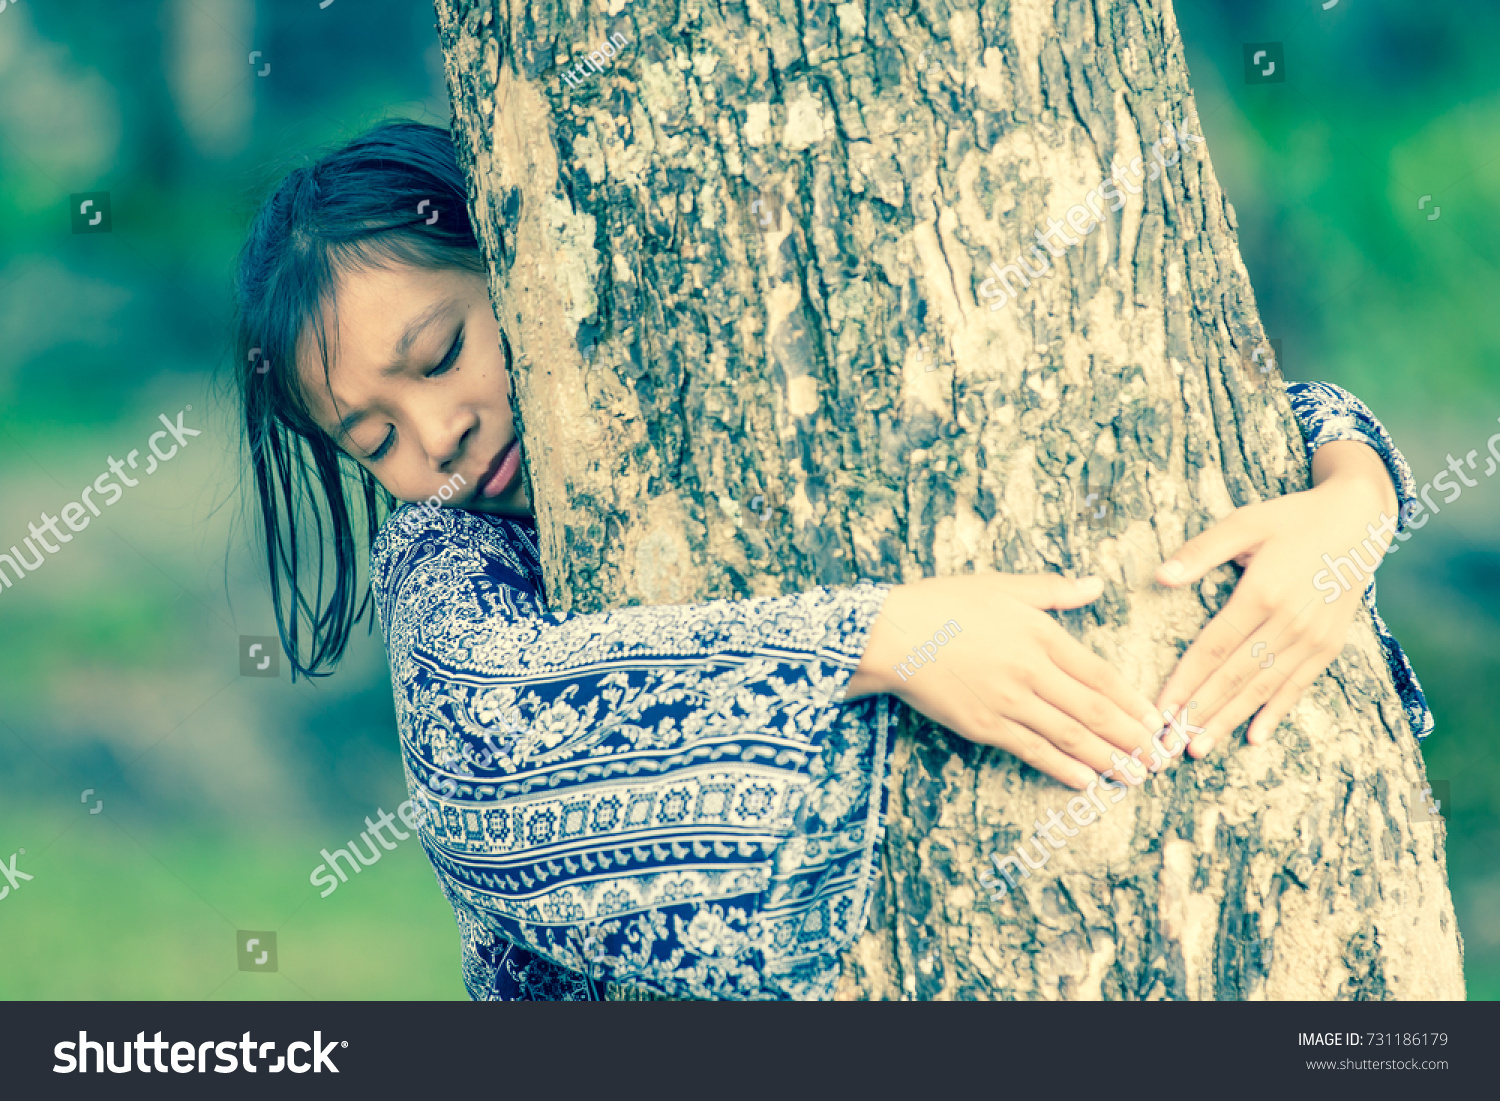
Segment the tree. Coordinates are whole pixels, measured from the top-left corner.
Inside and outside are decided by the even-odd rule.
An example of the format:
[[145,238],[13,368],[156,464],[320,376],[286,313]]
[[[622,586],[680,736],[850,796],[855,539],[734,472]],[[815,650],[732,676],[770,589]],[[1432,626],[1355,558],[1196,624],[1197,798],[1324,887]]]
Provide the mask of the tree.
[[[1165,554],[1241,505],[1308,486],[1309,473],[1286,394],[1265,380],[1270,358],[1227,204],[1199,134],[1180,39],[1168,0],[942,5],[611,3],[610,15],[521,0],[436,0],[459,146],[502,328],[517,342],[515,396],[553,601],[575,610],[768,594],[865,578],[899,581],[982,568],[1104,575],[1105,598],[1061,621],[1149,692],[1233,589],[1236,566],[1170,593],[1150,581]],[[974,746],[905,710],[894,767],[882,879],[867,932],[846,957],[841,998],[1462,998],[1462,953],[1446,878],[1442,825],[1413,816],[1425,769],[1364,611],[1345,650],[1266,747],[1233,746],[1167,771],[1052,855],[1052,865],[992,900],[993,864],[1072,794],[1001,752]]]

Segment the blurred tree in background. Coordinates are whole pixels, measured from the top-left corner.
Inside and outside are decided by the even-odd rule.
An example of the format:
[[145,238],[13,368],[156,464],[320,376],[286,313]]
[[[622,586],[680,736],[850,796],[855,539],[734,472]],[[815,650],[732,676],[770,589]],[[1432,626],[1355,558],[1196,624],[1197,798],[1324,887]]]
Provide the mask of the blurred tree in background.
[[[22,540],[43,511],[53,514],[178,410],[204,434],[28,576],[0,593],[0,855],[34,876],[0,902],[0,998],[463,998],[453,917],[413,839],[323,900],[308,878],[323,857],[404,799],[389,684],[379,639],[360,632],[339,675],[313,683],[240,676],[240,637],[276,633],[241,489],[236,426],[208,383],[226,353],[230,267],[253,209],[283,171],[387,116],[448,122],[431,5],[415,0],[184,0],[29,0],[0,9],[0,550]],[[1500,288],[1500,70],[1500,11],[1482,0],[1440,6],[1397,0],[1180,1],[1176,6],[1200,114],[1270,336],[1281,339],[1285,375],[1334,381],[1364,398],[1394,433],[1423,483],[1500,430],[1500,374],[1490,302]],[[1425,748],[1431,777],[1448,779],[1449,863],[1473,997],[1500,998],[1500,618],[1500,478],[1482,478],[1389,558],[1380,572],[1381,608],[1425,685],[1439,725]],[[278,931],[279,972],[239,972],[234,939],[239,929]],[[109,192],[111,232],[72,233],[70,195]],[[1248,84],[1243,45],[1282,42],[1285,82]]]

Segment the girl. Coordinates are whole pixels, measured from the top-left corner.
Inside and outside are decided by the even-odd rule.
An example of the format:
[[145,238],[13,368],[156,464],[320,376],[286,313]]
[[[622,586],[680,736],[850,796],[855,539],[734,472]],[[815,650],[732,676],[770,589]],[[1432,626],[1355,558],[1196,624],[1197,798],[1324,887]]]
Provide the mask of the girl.
[[[999,747],[1072,788],[1109,782],[1183,704],[1195,708],[1190,754],[1198,758],[1258,711],[1248,737],[1263,740],[1340,650],[1360,597],[1325,603],[1310,591],[1323,557],[1374,539],[1372,572],[1415,485],[1383,427],[1353,397],[1322,383],[1289,386],[1312,455],[1313,489],[1242,508],[1184,546],[1158,571],[1159,584],[1187,585],[1231,557],[1246,569],[1232,598],[1189,650],[1154,703],[1045,613],[1095,601],[1101,581],[984,572],[897,585],[868,582],[768,598],[563,615],[547,611],[535,527],[509,402],[511,349],[497,327],[449,133],[413,122],[390,122],[286,177],[258,213],[237,264],[238,387],[281,636],[294,671],[325,676],[373,599],[390,659],[403,760],[423,843],[462,929],[464,982],[474,999],[599,998],[606,978],[683,998],[823,998],[835,985],[841,952],[864,927],[881,831],[892,696],[972,741]],[[1425,736],[1432,722],[1406,658],[1375,617],[1414,730]],[[356,584],[356,514],[372,554],[370,593]],[[302,538],[311,521],[319,586],[306,592]],[[913,647],[941,633],[949,641],[927,669]],[[324,595],[325,545],[332,547],[332,591]],[[305,660],[299,630],[305,616],[312,631]]]

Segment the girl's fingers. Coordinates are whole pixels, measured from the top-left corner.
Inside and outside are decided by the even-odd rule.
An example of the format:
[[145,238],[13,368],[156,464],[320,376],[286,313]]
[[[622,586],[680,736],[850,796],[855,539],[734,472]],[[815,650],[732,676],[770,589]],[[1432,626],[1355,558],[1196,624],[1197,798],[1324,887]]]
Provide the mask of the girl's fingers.
[[1264,535],[1252,521],[1252,512],[1257,507],[1252,505],[1237,509],[1226,518],[1185,543],[1156,570],[1157,583],[1173,587],[1198,580],[1215,567],[1231,559],[1255,550],[1264,539]]
[[1087,767],[1090,773],[1085,785],[1099,773],[1113,765],[1112,754],[1118,753],[1118,749],[1069,715],[1038,695],[1033,695],[1012,705],[1009,711],[1009,717],[1039,735],[1064,755]]
[[1269,739],[1284,718],[1311,685],[1339,654],[1340,650],[1326,649],[1315,654],[1304,662],[1271,697],[1261,709],[1249,728],[1247,739],[1251,744],[1260,744]]
[[1194,747],[1200,749],[1193,756],[1201,756],[1216,746],[1225,744],[1229,736],[1277,693],[1314,654],[1311,645],[1292,646],[1279,657],[1275,667],[1257,671],[1259,675],[1245,682],[1232,698],[1224,701],[1207,722],[1198,722],[1206,728],[1206,733],[1195,740]]
[[[1222,687],[1215,694],[1211,681],[1226,664],[1240,656],[1238,648],[1245,648],[1244,659],[1249,660],[1248,648],[1253,644],[1252,634],[1258,632],[1257,638],[1264,634],[1268,617],[1245,592],[1242,585],[1188,648],[1167,680],[1158,698],[1160,709],[1176,711],[1194,699],[1198,704],[1197,716],[1202,716],[1204,707],[1212,707],[1224,694]],[[1257,662],[1265,657],[1262,652],[1257,654]]]
[[1035,608],[1044,610],[1077,608],[1098,599],[1103,589],[1103,581],[1096,576],[1081,578],[1069,578],[1059,574],[1020,574],[996,573],[993,581],[1005,595]]
[[[1127,682],[1114,666],[1090,650],[1054,622],[1049,625],[1055,630],[1046,632],[1046,647],[1048,655],[1060,670],[1086,688],[1090,687],[1107,698],[1133,722],[1134,728],[1147,727],[1147,737],[1161,727],[1160,713],[1145,694]],[[1056,703],[1058,698],[1049,694],[1049,699]],[[1130,747],[1142,743],[1131,741]]]
[[1060,750],[1046,737],[1022,723],[1010,720],[991,712],[985,731],[958,731],[977,743],[991,745],[1001,748],[1029,766],[1076,790],[1083,790],[1097,778],[1094,770]]
[[[1059,712],[1068,716],[1104,742],[1124,750],[1127,754],[1138,747],[1148,753],[1152,750],[1151,738],[1160,725],[1147,729],[1141,718],[1133,718],[1112,699],[1091,687],[1090,681],[1059,666],[1049,665],[1035,672],[1035,689],[1040,698]],[[1149,715],[1149,710],[1143,710],[1141,716]],[[1096,767],[1100,772],[1108,764]]]
[[[1267,679],[1273,688],[1279,686],[1288,672],[1296,668],[1296,664],[1286,665],[1298,645],[1297,634],[1288,630],[1292,617],[1288,615],[1267,621],[1247,636],[1236,638],[1228,655],[1191,696],[1198,702],[1194,721],[1201,725],[1214,718],[1242,693],[1244,689],[1258,680]],[[1306,648],[1295,657],[1297,664],[1306,657],[1310,649]]]
[[[993,695],[978,678],[973,681],[938,665],[933,673],[947,672],[940,689],[933,680],[924,681],[920,691],[902,694],[906,702],[928,718],[971,742],[1001,748],[1023,762],[1068,786],[1081,790],[1096,779],[1094,770],[1058,749],[1045,737],[1002,712],[1002,707],[991,706],[986,697]],[[1007,713],[1015,708],[1006,706]]]
[[1188,748],[1189,755],[1195,758],[1201,758],[1226,741],[1231,733],[1273,695],[1283,681],[1280,677],[1274,678],[1263,676],[1256,679],[1218,710],[1216,716],[1204,722],[1194,717],[1195,724],[1202,726],[1204,732],[1194,737]]
[[1320,644],[1314,632],[1321,609],[1309,603],[1296,613],[1280,612],[1241,641],[1230,657],[1198,690],[1199,715],[1211,720],[1223,706],[1256,678],[1270,672],[1284,674],[1272,682],[1278,687]]

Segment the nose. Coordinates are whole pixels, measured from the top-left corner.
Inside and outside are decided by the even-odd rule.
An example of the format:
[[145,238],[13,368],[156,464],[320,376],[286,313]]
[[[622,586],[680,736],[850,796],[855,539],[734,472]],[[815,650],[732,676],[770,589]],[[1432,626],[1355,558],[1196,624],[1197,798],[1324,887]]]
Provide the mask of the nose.
[[419,439],[429,461],[437,471],[445,474],[452,473],[454,465],[460,461],[469,437],[476,427],[477,419],[472,411],[461,405],[450,403],[419,410]]

